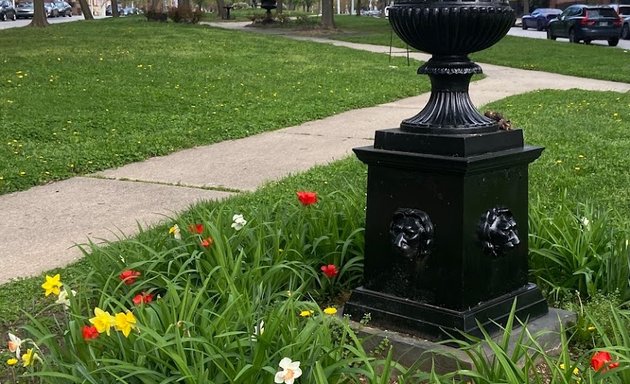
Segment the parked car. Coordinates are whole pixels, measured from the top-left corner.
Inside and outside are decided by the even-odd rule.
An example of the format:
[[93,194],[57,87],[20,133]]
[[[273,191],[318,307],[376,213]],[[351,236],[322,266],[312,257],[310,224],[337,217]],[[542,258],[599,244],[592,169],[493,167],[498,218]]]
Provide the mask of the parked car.
[[23,3],[18,3],[16,9],[16,14],[17,18],[32,18],[34,13],[34,7],[32,2],[21,2]]
[[540,8],[535,10],[530,14],[522,16],[522,29],[525,30],[529,28],[535,28],[539,31],[546,30],[550,20],[555,19],[562,11],[558,9],[550,8]]
[[72,7],[70,4],[65,1],[57,1],[53,3],[55,7],[56,7],[58,11],[58,15],[62,17],[65,16],[71,17],[72,15]]
[[630,4],[610,4],[609,6],[615,10],[623,19],[622,24],[621,38],[626,39],[630,39]]
[[621,38],[626,39],[630,39],[630,16],[628,16],[623,19],[623,23],[621,33]]
[[[106,16],[112,16],[112,8],[111,4],[109,5],[107,5],[106,10],[105,12]],[[118,7],[118,11],[119,15],[122,15],[123,11],[123,9],[122,5],[119,4]]]
[[121,14],[121,15],[125,16],[136,15],[134,14],[139,14],[139,12],[138,8],[134,7],[126,7],[122,9]]
[[363,16],[380,17],[381,15],[381,11],[377,9],[373,9],[375,10],[363,10],[359,13]]
[[615,10],[619,15],[623,17],[630,16],[630,4],[610,4],[609,6]]
[[46,15],[48,17],[57,17],[59,16],[59,12],[54,3],[50,2],[44,2],[44,6]]
[[609,46],[617,46],[621,32],[622,20],[615,10],[608,6],[583,5],[579,4],[570,6],[563,11],[557,18],[550,21],[547,30],[547,38],[553,40],[559,37],[567,37],[571,43],[576,43],[583,41],[588,44],[593,40],[607,40]]
[[16,20],[17,16],[16,15],[16,11],[11,2],[7,0],[0,0],[0,19],[1,21],[12,20]]

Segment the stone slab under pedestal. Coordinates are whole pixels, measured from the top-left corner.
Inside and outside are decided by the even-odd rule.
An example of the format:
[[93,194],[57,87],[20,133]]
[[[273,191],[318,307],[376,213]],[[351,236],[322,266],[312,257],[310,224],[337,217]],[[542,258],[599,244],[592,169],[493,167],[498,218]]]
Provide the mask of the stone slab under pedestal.
[[[438,373],[452,372],[460,367],[465,369],[472,368],[472,362],[462,350],[448,345],[385,329],[362,325],[356,322],[352,322],[353,327],[363,341],[363,345],[366,351],[376,350],[386,338],[393,349],[393,359],[404,367],[412,367],[415,363],[417,368],[423,371],[430,371],[433,366]],[[545,315],[528,322],[526,327],[530,334],[537,335],[536,339],[540,345],[544,347],[546,352],[553,355],[558,353],[561,348],[560,329],[566,329],[569,323],[574,323],[576,319],[575,313],[555,308],[549,308],[549,312]],[[512,351],[517,340],[524,329],[520,324],[512,329],[508,350]],[[494,341],[499,341],[504,334],[500,331],[493,334]],[[489,348],[486,348],[489,357],[493,353]]]

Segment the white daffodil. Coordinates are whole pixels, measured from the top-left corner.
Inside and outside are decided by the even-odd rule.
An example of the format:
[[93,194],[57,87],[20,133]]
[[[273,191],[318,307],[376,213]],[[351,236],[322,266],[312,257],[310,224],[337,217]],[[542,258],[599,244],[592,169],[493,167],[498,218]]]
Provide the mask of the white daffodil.
[[295,379],[299,378],[302,374],[302,370],[299,368],[300,362],[298,361],[293,362],[290,358],[286,357],[280,361],[279,365],[282,370],[277,372],[273,381],[278,384],[282,383],[287,384],[293,384]]
[[[58,304],[65,305],[63,306],[67,309],[69,308],[71,304],[69,298],[68,291],[64,289],[65,290],[61,290],[55,303]],[[71,291],[72,296],[76,296],[76,291],[72,290]]]
[[180,240],[181,238],[181,232],[179,226],[176,224],[173,225],[173,226],[169,228],[169,234],[172,234],[175,239]]
[[242,214],[235,214],[232,219],[233,221],[231,227],[238,231],[242,229],[247,223]]
[[253,334],[251,338],[252,341],[257,341],[257,337],[262,335],[264,332],[264,320],[261,320],[258,325],[254,326],[254,329]]
[[21,356],[21,350],[22,340],[13,334],[12,333],[8,333],[9,339],[10,339],[8,343],[8,348],[11,353],[15,353],[18,360]]
[[583,229],[590,230],[590,220],[586,217],[582,217],[580,220],[581,226],[582,224]]

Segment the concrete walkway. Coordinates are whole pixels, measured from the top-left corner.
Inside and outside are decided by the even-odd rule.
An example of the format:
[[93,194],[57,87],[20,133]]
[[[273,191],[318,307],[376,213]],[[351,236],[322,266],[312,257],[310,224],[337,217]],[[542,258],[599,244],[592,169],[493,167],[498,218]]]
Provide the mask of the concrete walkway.
[[[136,233],[138,225],[146,226],[176,215],[192,204],[203,200],[224,199],[232,194],[221,190],[251,191],[270,181],[348,156],[353,147],[371,145],[374,130],[397,127],[401,120],[417,113],[428,101],[428,94],[358,110],[353,110],[320,120],[242,139],[195,148],[105,171],[33,188],[27,191],[0,196],[0,245],[0,283],[19,277],[29,276],[76,261],[82,254],[74,245],[89,241],[113,240]],[[487,78],[471,84],[470,93],[474,103],[478,106],[512,95],[544,88],[630,91],[630,85],[481,64]],[[374,52],[388,54],[389,47],[367,45],[300,37],[291,37]],[[242,23],[222,23],[222,27],[247,30]],[[428,60],[428,54],[411,53],[413,59]],[[407,55],[398,51],[395,55]]]

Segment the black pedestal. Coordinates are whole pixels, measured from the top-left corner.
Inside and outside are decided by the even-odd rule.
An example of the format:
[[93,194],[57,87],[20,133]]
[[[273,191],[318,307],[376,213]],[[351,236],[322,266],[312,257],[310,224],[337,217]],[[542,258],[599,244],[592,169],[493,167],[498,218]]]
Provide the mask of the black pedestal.
[[[495,321],[500,324],[506,318],[515,299],[519,318],[534,318],[547,313],[547,305],[536,285],[528,284],[527,244],[528,222],[528,164],[540,156],[543,148],[523,145],[522,131],[499,131],[477,134],[448,135],[411,133],[395,129],[377,131],[374,147],[355,148],[356,155],[368,165],[368,183],[365,244],[364,286],[353,293],[343,312],[358,321],[366,313],[370,313],[374,324],[425,337],[439,339],[445,336],[444,330],[456,334],[455,330],[478,333],[477,322],[488,325]],[[410,222],[421,222],[420,231],[404,227]],[[415,253],[413,240],[423,236]]]

